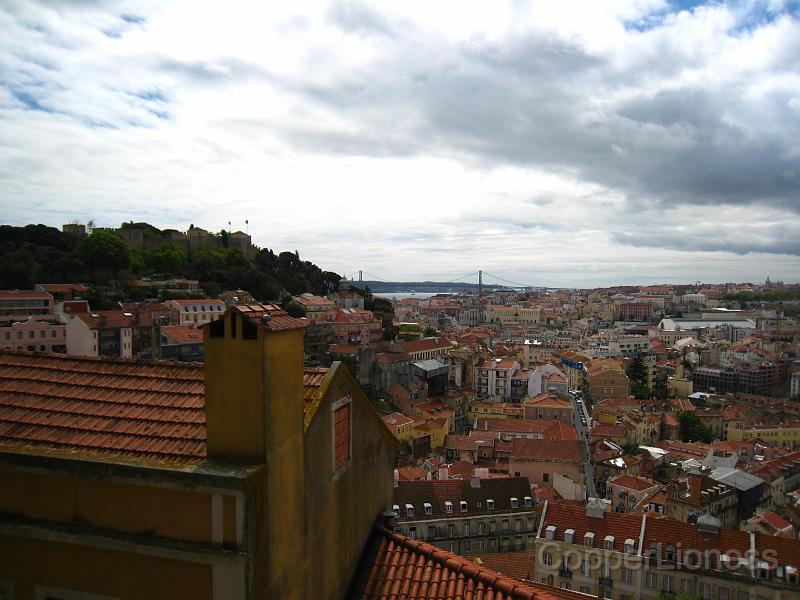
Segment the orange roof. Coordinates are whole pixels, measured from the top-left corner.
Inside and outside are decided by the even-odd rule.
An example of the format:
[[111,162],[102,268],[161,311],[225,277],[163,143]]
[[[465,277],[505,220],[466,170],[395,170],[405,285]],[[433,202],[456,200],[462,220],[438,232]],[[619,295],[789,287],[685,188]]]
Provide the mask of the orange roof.
[[392,428],[412,424],[414,421],[408,417],[399,412],[395,412],[388,415],[383,416],[382,418],[387,427]]
[[524,439],[516,438],[512,440],[511,458],[516,461],[535,462],[556,462],[579,463],[585,462],[583,442],[575,440],[566,440],[556,444],[547,439]]
[[534,554],[531,552],[501,552],[497,553],[483,554],[469,558],[481,566],[493,569],[502,574],[519,579],[533,579],[535,568]]
[[476,368],[485,369],[510,369],[514,367],[516,363],[515,359],[509,358],[503,359],[499,358],[497,359],[487,359],[478,364]]
[[162,326],[160,330],[162,334],[174,343],[186,343],[203,342],[203,334],[201,329],[188,326]]
[[171,303],[175,303],[179,305],[192,305],[199,304],[206,305],[224,305],[223,301],[216,299],[173,299],[165,301]]
[[360,600],[438,599],[507,600],[555,600],[561,597],[558,590],[543,590],[478,565],[472,561],[425,542],[411,539],[378,525],[374,529],[373,534],[362,559],[363,568],[356,583],[353,597]]
[[52,296],[48,293],[43,291],[23,290],[0,290],[0,299],[52,299]]
[[429,351],[440,349],[448,349],[452,347],[452,345],[447,339],[440,337],[433,337],[429,338],[424,338],[416,341],[400,342],[400,345],[406,353],[411,353]]
[[531,399],[524,400],[524,404],[527,406],[533,406],[547,408],[572,409],[572,403],[569,401],[561,399],[549,392],[546,392]]
[[174,462],[199,462],[206,457],[206,436],[204,402],[204,371],[202,365],[170,362],[142,363],[94,358],[0,352],[0,445],[59,449],[77,453],[112,455],[124,458],[158,460]]
[[265,331],[281,331],[299,329],[305,328],[310,322],[304,318],[295,318],[288,315],[284,310],[277,306],[260,304],[256,305],[239,305],[231,307],[230,310],[240,313],[242,317]]
[[619,475],[608,480],[606,484],[610,484],[638,491],[642,491],[661,484],[641,477],[636,477],[628,475]]

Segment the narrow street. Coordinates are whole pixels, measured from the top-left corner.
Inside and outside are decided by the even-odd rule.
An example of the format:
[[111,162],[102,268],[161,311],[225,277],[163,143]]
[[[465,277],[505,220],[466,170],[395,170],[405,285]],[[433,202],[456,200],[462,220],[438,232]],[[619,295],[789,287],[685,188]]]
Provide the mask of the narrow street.
[[578,394],[570,394],[573,405],[573,423],[578,435],[578,439],[584,442],[586,449],[587,462],[585,468],[585,484],[587,497],[597,497],[597,494],[594,481],[593,465],[589,457],[589,436],[591,419],[582,400],[582,395]]

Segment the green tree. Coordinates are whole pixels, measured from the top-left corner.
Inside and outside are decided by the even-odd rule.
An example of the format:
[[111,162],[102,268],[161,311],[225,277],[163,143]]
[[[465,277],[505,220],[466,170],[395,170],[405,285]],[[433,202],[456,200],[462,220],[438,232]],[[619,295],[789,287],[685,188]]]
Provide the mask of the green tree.
[[110,231],[95,229],[92,233],[81,241],[78,247],[78,252],[84,264],[95,274],[100,271],[109,270],[112,274],[114,279],[118,278],[120,272],[128,268],[131,262],[131,250],[127,242],[118,235]]
[[714,436],[712,430],[702,422],[702,420],[696,414],[686,411],[678,414],[680,436],[683,442],[701,442],[710,443],[714,441]]
[[429,326],[425,328],[423,335],[426,337],[433,337],[438,335],[438,331],[431,327]]
[[647,366],[645,363],[644,356],[638,351],[631,359],[626,369],[626,373],[632,383],[643,384],[647,384]]
[[178,274],[182,272],[187,263],[186,255],[182,249],[170,244],[146,252],[143,257],[147,268],[158,273],[173,274]]

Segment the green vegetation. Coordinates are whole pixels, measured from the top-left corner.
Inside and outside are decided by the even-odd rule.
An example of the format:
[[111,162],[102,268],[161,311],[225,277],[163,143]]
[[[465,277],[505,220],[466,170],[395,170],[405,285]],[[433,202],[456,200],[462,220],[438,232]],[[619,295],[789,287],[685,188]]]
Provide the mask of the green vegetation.
[[0,289],[31,289],[35,283],[83,282],[94,285],[89,295],[92,306],[100,309],[122,299],[119,291],[124,281],[145,276],[155,278],[185,278],[199,280],[204,295],[216,296],[224,289],[247,289],[259,301],[275,301],[288,294],[310,293],[325,295],[340,279],[340,275],[322,270],[311,262],[301,260],[298,251],[275,254],[271,249],[259,249],[250,260],[238,248],[230,247],[229,235],[211,235],[211,243],[188,256],[185,247],[171,241],[174,231],[158,229],[146,223],[130,223],[122,224],[121,230],[139,230],[146,250],[136,252],[116,231],[95,229],[89,236],[80,236],[42,225],[29,225],[24,227],[0,226]]
[[726,295],[723,300],[732,301],[736,301],[741,303],[760,302],[775,302],[795,300],[800,300],[800,289],[794,289],[789,288],[777,290],[767,290],[748,292],[741,292],[734,294]]
[[651,391],[647,384],[648,379],[647,374],[647,367],[644,361],[644,357],[641,353],[637,352],[631,360],[626,369],[626,373],[629,378],[631,384],[630,389],[631,394],[638,399],[646,399],[650,397]]
[[682,442],[700,442],[711,443],[715,440],[712,430],[704,424],[700,418],[695,414],[691,412],[681,412],[678,414],[679,426],[679,431]]

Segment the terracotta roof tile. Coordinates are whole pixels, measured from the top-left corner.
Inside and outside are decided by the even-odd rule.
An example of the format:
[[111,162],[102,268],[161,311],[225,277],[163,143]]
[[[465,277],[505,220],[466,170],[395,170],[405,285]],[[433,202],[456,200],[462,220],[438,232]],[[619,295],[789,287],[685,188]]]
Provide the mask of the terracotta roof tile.
[[530,580],[534,577],[535,566],[534,553],[530,552],[501,552],[493,553],[483,554],[469,558],[478,564],[494,570],[501,574],[514,578]]
[[203,333],[201,329],[196,328],[189,326],[162,326],[160,330],[162,335],[166,336],[172,343],[182,344],[189,343],[197,343],[203,341]]
[[261,329],[268,331],[281,331],[305,328],[310,323],[306,318],[295,318],[290,316],[283,310],[277,306],[258,304],[259,305],[237,305],[230,308],[230,310],[239,312],[243,318],[255,324]]
[[354,598],[361,600],[414,600],[418,599],[437,600],[510,600],[514,599],[535,600],[554,600],[562,597],[557,590],[545,590],[503,575],[469,560],[422,541],[416,541],[377,525],[361,561],[364,565],[355,587]]
[[583,463],[586,459],[584,455],[584,443],[576,440],[565,441],[555,444],[550,439],[524,439],[516,438],[512,440],[511,458],[516,461],[533,462],[554,462]]
[[197,463],[206,457],[206,435],[204,405],[204,373],[202,365],[179,363],[140,363],[83,357],[0,352],[0,445],[57,448],[73,452],[102,454],[130,458]]

